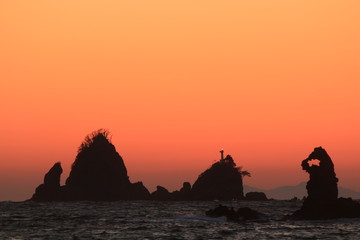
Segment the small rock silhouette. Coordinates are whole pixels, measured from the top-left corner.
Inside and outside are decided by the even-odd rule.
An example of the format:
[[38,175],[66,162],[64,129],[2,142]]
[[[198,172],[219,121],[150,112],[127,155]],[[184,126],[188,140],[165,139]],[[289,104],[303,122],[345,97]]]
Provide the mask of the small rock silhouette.
[[161,186],[157,186],[157,190],[152,193],[151,194],[150,198],[153,200],[159,200],[163,201],[172,200],[173,198],[171,193],[165,188]]
[[37,201],[54,201],[59,199],[57,198],[60,198],[61,191],[60,184],[60,178],[63,171],[60,162],[56,163],[55,163],[53,167],[45,174],[44,179],[44,183],[38,186],[35,191],[34,195],[32,196],[32,200]]

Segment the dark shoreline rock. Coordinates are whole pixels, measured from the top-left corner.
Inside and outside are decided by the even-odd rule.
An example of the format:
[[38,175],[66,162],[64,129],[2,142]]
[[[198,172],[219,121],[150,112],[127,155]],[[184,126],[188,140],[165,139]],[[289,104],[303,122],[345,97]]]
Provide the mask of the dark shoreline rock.
[[289,218],[295,220],[321,220],[343,218],[360,218],[360,203],[355,201],[350,198],[339,198],[335,200],[327,202],[317,202],[309,204],[308,202],[304,202],[304,204],[301,209],[293,213]]

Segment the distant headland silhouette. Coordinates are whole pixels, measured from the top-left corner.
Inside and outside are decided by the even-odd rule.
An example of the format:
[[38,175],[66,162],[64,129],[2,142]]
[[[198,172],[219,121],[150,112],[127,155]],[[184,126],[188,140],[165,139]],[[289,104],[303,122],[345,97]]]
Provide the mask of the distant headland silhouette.
[[[220,151],[221,157],[219,161],[215,163],[198,177],[193,186],[188,182],[184,182],[182,187],[179,191],[170,192],[165,188],[160,186],[151,194],[141,182],[131,183],[127,174],[127,170],[123,160],[116,150],[114,145],[110,141],[108,130],[99,129],[86,136],[79,148],[78,153],[72,166],[70,174],[66,181],[64,186],[60,186],[60,177],[62,172],[61,163],[56,163],[44,177],[44,183],[37,187],[34,194],[30,200],[37,201],[76,201],[80,200],[103,201],[126,200],[174,200],[178,201],[185,200],[222,200],[245,199],[243,191],[243,176],[250,176],[249,171],[242,171],[241,167],[237,167],[232,157],[228,154],[224,159],[223,150]],[[257,198],[250,194],[249,200],[262,200],[265,197]]]

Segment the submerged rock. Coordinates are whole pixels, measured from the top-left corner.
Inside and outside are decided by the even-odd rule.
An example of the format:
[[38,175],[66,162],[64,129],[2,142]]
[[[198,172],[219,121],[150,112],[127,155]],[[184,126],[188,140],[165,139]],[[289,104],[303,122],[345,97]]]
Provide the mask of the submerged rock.
[[216,200],[214,199],[223,200],[242,199],[244,198],[243,191],[243,183],[242,179],[245,174],[243,173],[249,174],[246,171],[242,172],[240,168],[236,167],[236,165],[234,161],[230,155],[227,155],[226,158],[220,160],[212,165],[210,169],[208,169],[200,175],[194,184],[191,191],[192,197],[195,200]]
[[219,206],[213,209],[208,210],[205,214],[210,217],[221,217],[225,216],[226,217],[228,221],[233,221],[237,222],[247,220],[256,220],[260,218],[263,214],[260,213],[247,207],[239,208],[236,212],[233,208],[229,208],[220,204]]
[[245,196],[245,200],[254,201],[267,201],[268,199],[265,193],[261,192],[247,192]]
[[[310,154],[308,158],[302,161],[302,169],[309,173],[310,177],[306,187],[307,188],[308,196],[304,201],[302,207],[288,218],[295,219],[323,219],[346,218],[360,217],[360,204],[354,201],[350,198],[347,199],[343,198],[337,198],[338,192],[337,184],[338,180],[336,176],[333,163],[330,157],[322,147],[318,147]],[[311,165],[310,167],[309,160],[319,160],[319,165]]]
[[44,179],[44,183],[40,185],[36,188],[35,192],[31,199],[31,200],[38,201],[54,201],[61,197],[60,195],[61,193],[60,182],[60,178],[63,171],[60,162],[56,163],[55,163],[53,167],[45,174]]

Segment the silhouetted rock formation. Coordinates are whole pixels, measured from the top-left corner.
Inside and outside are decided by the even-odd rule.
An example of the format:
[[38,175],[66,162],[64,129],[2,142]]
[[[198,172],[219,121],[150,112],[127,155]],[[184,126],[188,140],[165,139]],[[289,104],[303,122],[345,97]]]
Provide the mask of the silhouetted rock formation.
[[[320,147],[318,147],[310,154],[308,158],[302,161],[302,169],[309,173],[310,179],[307,183],[306,187],[308,192],[308,201],[327,201],[336,200],[338,196],[338,191],[337,184],[338,180],[336,177],[332,160],[324,149]],[[314,165],[310,166],[308,162],[312,160],[320,160],[319,165]]]
[[157,190],[152,193],[151,194],[150,199],[155,200],[159,200],[164,201],[173,200],[172,194],[165,188],[161,186],[157,186]]
[[32,200],[39,201],[52,201],[56,200],[61,197],[60,196],[60,177],[63,171],[60,163],[61,162],[55,163],[53,167],[45,174],[44,179],[44,183],[40,185],[36,188],[35,192],[32,198]]
[[200,175],[194,184],[191,191],[192,197],[195,200],[212,200],[216,199],[220,200],[243,199],[243,183],[242,179],[244,175],[248,175],[250,174],[246,171],[241,172],[241,168],[237,168],[235,163],[230,155],[227,155],[225,159],[221,159],[221,160],[213,164],[210,169],[207,170]]
[[71,171],[66,183],[70,198],[76,200],[111,200],[124,199],[128,198],[128,191],[130,188],[131,183],[127,174],[127,170],[121,157],[117,152],[113,144],[110,143],[108,136],[108,132],[100,130],[88,135],[80,147],[74,163],[73,163]]
[[265,193],[261,192],[247,192],[245,196],[245,200],[254,201],[267,201],[268,199]]
[[189,182],[185,182],[184,181],[183,186],[180,190],[180,191],[177,190],[173,192],[169,192],[167,189],[161,186],[157,186],[157,190],[152,193],[151,192],[150,198],[151,200],[170,201],[184,201],[191,200],[191,186]]
[[191,184],[189,182],[185,182],[184,181],[183,186],[180,190],[181,191],[175,191],[171,193],[171,200],[182,201],[187,200],[191,200]]
[[135,182],[137,183],[133,183],[130,188],[129,195],[128,199],[135,200],[145,200],[149,199],[150,195],[150,193],[146,187],[144,186],[142,182]]
[[226,158],[223,158],[223,151],[221,151],[221,159],[212,165],[212,167],[201,174],[200,175],[192,187],[189,182],[184,182],[182,188],[178,191],[170,192],[166,189],[164,187],[158,186],[156,191],[152,193],[150,199],[155,200],[172,200],[176,201],[193,200],[216,200],[214,199],[222,200],[243,199],[243,187],[242,180],[243,176],[251,176],[247,171],[241,171],[241,168],[237,167],[231,156],[227,154]]
[[191,184],[188,182],[184,182],[183,185],[184,186],[180,189],[180,193],[187,194],[189,194],[191,190]]
[[228,221],[233,221],[237,222],[247,220],[255,220],[260,218],[263,214],[260,213],[247,207],[239,208],[236,212],[233,208],[229,208],[220,204],[219,206],[213,209],[208,210],[205,214],[210,217],[220,217],[224,216],[226,217]]
[[107,131],[100,129],[87,136],[79,148],[78,152],[65,186],[60,187],[59,181],[62,170],[60,164],[57,164],[46,174],[44,184],[39,187],[31,200],[40,201],[56,200],[60,201],[87,200],[115,200],[138,199],[148,199],[150,194],[141,182],[133,184],[130,182],[124,162],[109,139]]
[[[360,217],[360,204],[354,201],[350,198],[347,199],[343,198],[337,198],[338,194],[337,184],[338,180],[335,173],[333,163],[327,152],[322,147],[318,147],[310,154],[308,158],[302,161],[302,168],[310,174],[310,179],[307,184],[306,189],[307,187],[308,196],[304,201],[302,208],[294,213],[290,218],[295,219],[328,219],[348,217],[348,218],[355,217]],[[319,165],[314,165],[310,166],[308,162],[315,159],[315,160],[319,160]]]
[[60,186],[60,176],[62,172],[60,163],[55,164],[53,168],[45,175],[44,183],[37,188],[31,200],[38,201],[75,201],[79,200],[96,201],[131,200],[174,200],[178,201],[189,200],[212,200],[217,199],[222,200],[243,199],[243,184],[242,180],[243,176],[251,176],[247,171],[242,171],[235,163],[230,155],[223,157],[224,150],[221,151],[221,159],[200,175],[194,184],[192,188],[189,182],[184,182],[183,186],[179,191],[175,191],[171,193],[163,187],[158,186],[156,191],[150,194],[144,185],[140,182],[132,184],[129,180],[124,162],[122,158],[116,150],[109,138],[109,133],[105,130],[100,129],[88,135],[80,146],[75,160],[72,166],[70,174],[64,186]]
[[180,189],[178,198],[181,200],[185,200],[190,198],[191,196],[191,184],[188,182],[184,182],[183,185],[184,186]]

